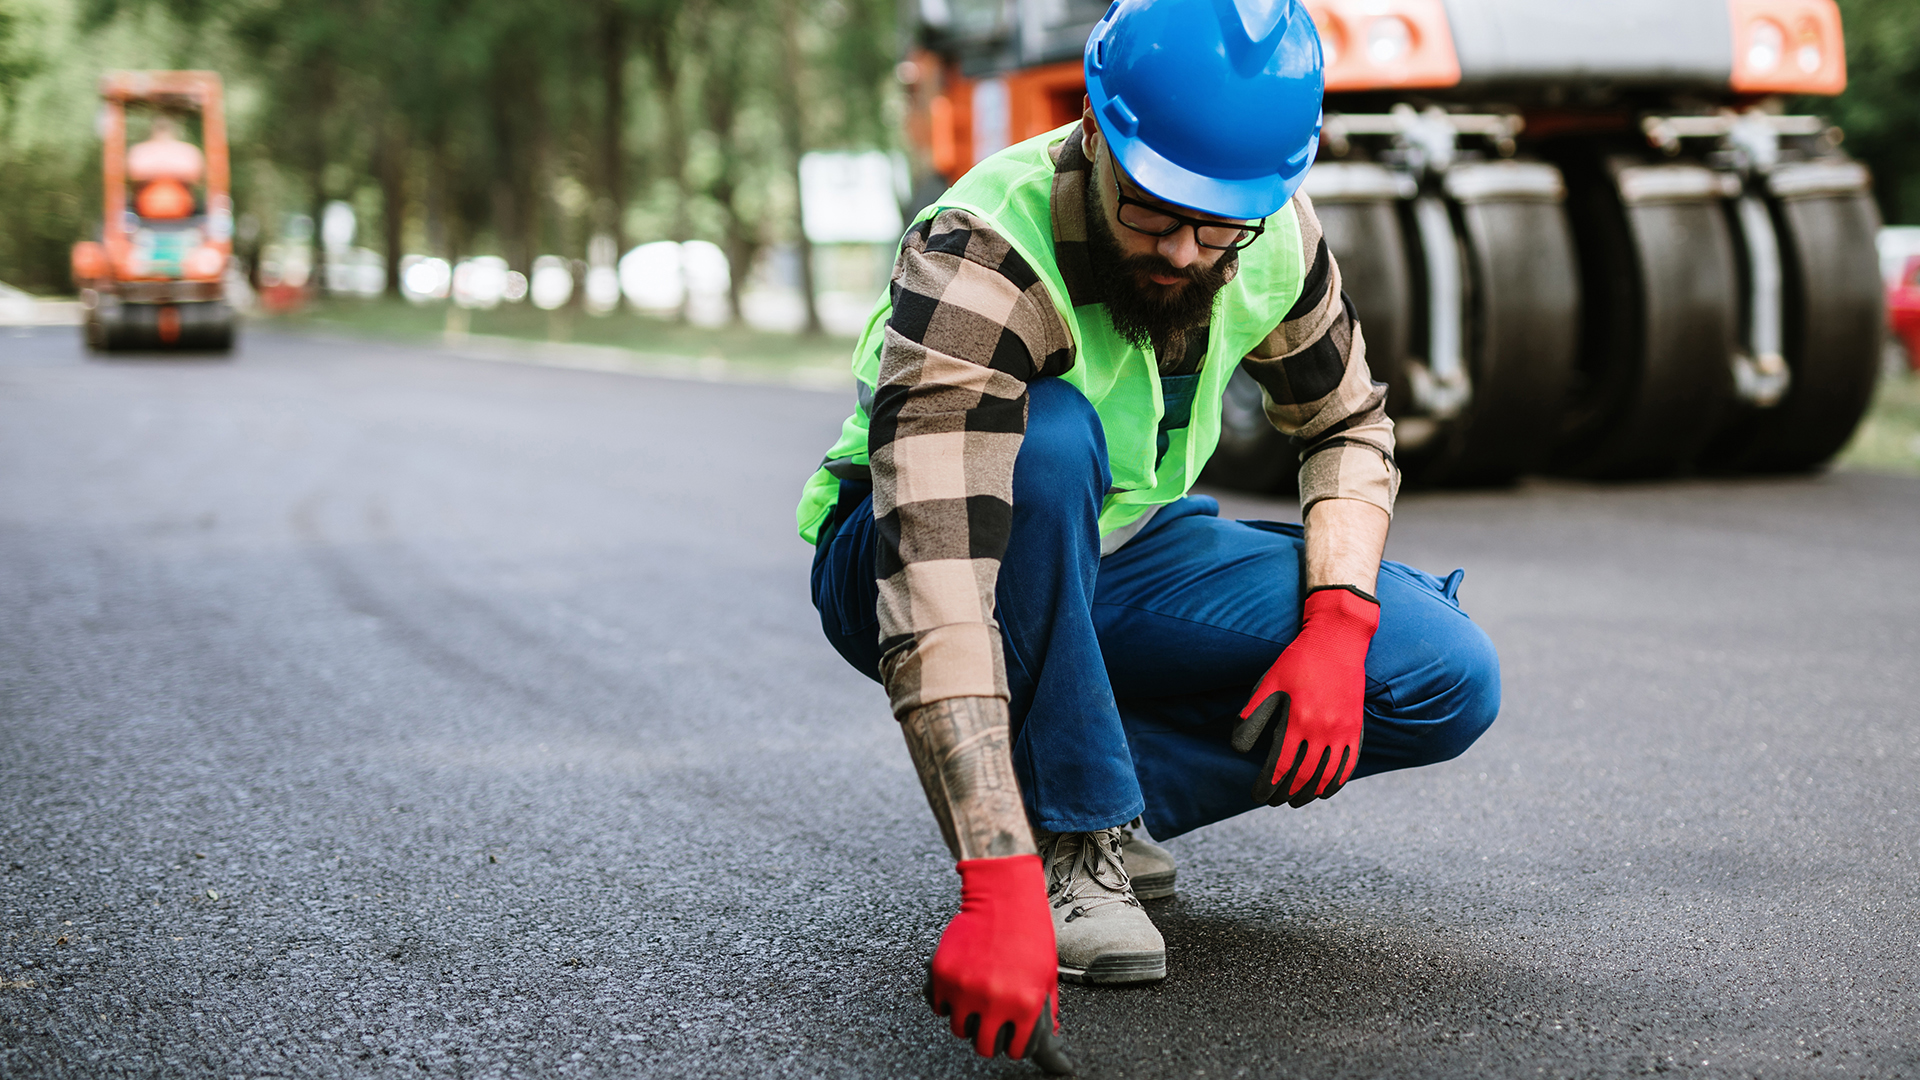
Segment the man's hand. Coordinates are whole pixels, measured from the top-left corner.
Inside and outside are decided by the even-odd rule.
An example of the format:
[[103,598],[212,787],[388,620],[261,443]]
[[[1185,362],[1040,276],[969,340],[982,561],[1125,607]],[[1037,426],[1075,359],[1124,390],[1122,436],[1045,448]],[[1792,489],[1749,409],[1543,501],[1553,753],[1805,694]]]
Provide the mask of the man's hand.
[[1266,763],[1251,792],[1255,801],[1301,807],[1316,798],[1330,798],[1350,777],[1359,757],[1363,729],[1366,655],[1379,621],[1379,605],[1374,598],[1351,586],[1326,586],[1310,591],[1304,605],[1301,631],[1259,682],[1232,735],[1232,746],[1242,754],[1253,749],[1266,733],[1271,733]]
[[962,878],[962,907],[944,931],[930,968],[927,997],[936,1014],[949,1017],[953,1034],[969,1040],[978,1054],[989,1058],[1002,1051],[1015,1058],[1031,1058],[1050,1074],[1072,1071],[1057,1037],[1059,1005],[1056,946],[1041,862],[1035,854],[962,861],[955,865]]

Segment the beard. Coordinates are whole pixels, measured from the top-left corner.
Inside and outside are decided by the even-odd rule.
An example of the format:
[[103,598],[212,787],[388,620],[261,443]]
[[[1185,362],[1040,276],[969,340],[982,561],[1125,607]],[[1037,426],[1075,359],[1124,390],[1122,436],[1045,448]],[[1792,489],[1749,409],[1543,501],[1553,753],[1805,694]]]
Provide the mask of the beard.
[[[1191,329],[1209,321],[1217,294],[1232,278],[1237,267],[1238,251],[1228,250],[1209,267],[1197,263],[1180,269],[1158,254],[1126,255],[1099,201],[1095,182],[1086,184],[1086,216],[1093,277],[1117,333],[1130,344],[1144,350],[1151,344],[1164,350]],[[1152,281],[1149,275],[1181,278],[1178,284],[1164,285]]]

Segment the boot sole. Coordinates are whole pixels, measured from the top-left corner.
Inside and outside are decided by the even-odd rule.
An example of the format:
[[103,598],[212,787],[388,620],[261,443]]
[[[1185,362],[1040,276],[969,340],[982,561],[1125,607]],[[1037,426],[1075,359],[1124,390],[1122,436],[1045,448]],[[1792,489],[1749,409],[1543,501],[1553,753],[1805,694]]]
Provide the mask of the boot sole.
[[1154,952],[1112,953],[1101,955],[1085,968],[1076,968],[1061,963],[1058,967],[1059,978],[1065,981],[1091,985],[1109,985],[1152,982],[1166,978],[1166,956],[1163,950]]
[[1131,886],[1137,900],[1156,900],[1175,896],[1175,885],[1176,871],[1168,871],[1164,873],[1131,877]]

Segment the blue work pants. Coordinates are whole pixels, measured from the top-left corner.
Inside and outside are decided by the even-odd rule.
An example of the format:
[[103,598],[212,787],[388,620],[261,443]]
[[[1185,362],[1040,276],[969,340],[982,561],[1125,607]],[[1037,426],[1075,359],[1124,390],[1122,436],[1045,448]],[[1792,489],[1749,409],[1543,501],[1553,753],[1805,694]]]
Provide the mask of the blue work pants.
[[[1298,632],[1304,591],[1304,533],[1296,524],[1221,520],[1213,498],[1192,495],[1163,507],[1129,543],[1102,559],[1096,518],[1110,482],[1104,436],[1095,409],[1072,384],[1051,377],[1031,384],[1027,433],[1015,462],[1012,527],[995,592],[1009,684],[1014,763],[1030,818],[1052,832],[1093,831],[1143,817],[1152,836],[1169,838],[1256,807],[1250,793],[1265,759],[1233,751],[1228,736],[1257,681]],[[1376,591],[1383,613],[1367,658],[1363,748],[1354,778],[1446,760],[1463,752],[1494,721],[1500,698],[1498,659],[1488,638],[1460,609],[1455,597],[1462,571],[1444,580],[1392,561],[1382,563]],[[817,550],[812,573],[813,597],[831,644],[860,672],[879,681],[875,528],[869,485],[847,481]]]

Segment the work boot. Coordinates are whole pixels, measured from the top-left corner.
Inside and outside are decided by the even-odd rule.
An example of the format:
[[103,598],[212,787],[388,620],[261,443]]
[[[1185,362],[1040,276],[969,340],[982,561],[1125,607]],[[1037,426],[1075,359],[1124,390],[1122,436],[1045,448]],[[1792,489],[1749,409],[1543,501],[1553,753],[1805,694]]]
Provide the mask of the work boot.
[[1121,855],[1121,829],[1116,827],[1089,833],[1051,833],[1037,828],[1034,835],[1044,864],[1057,944],[1059,977],[1065,981],[1093,984],[1120,984],[1156,981],[1166,977],[1165,941],[1134,894]]
[[1137,818],[1120,828],[1120,845],[1124,865],[1130,878],[1135,898],[1142,900],[1156,900],[1175,895],[1176,866],[1173,854],[1146,836],[1142,819]]

